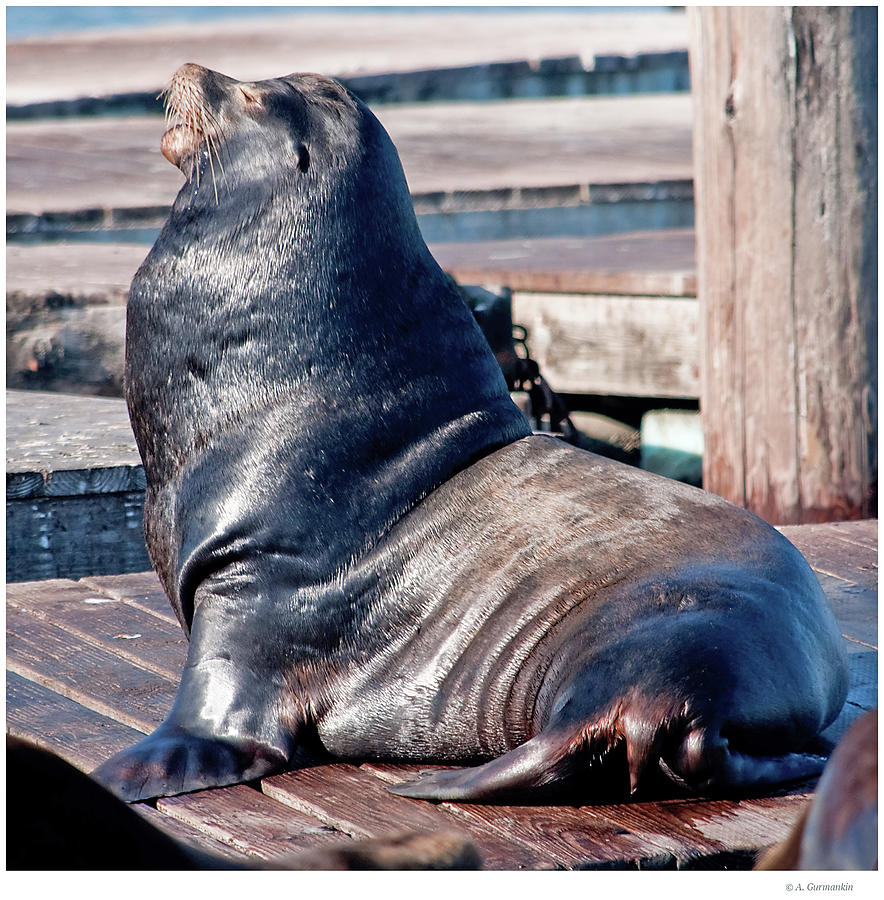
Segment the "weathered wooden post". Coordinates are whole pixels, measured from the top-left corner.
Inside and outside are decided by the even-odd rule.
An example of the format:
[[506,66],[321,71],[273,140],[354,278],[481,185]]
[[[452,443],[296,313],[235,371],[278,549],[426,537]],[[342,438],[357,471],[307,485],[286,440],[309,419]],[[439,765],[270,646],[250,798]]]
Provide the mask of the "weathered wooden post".
[[694,101],[694,152],[698,273],[702,323],[701,400],[705,434],[704,486],[777,524],[828,521],[876,515],[877,461],[877,8],[870,7],[691,8],[691,64]]

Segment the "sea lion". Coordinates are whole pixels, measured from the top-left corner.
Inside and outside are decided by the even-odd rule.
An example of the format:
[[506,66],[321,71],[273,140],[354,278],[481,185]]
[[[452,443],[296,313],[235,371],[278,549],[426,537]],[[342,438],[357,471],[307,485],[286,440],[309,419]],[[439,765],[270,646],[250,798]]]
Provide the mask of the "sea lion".
[[298,747],[315,740],[338,758],[483,763],[473,768],[440,771],[391,788],[400,794],[437,800],[541,799],[582,777],[635,791],[661,779],[695,791],[739,791],[818,773],[824,761],[806,748],[843,706],[847,681],[843,642],[814,574],[791,544],[758,518],[707,493],[589,454],[552,437],[533,435],[510,399],[503,376],[467,307],[432,258],[420,235],[397,152],[375,116],[339,83],[318,75],[299,75],[245,84],[189,63],[175,74],[169,94],[178,122],[163,136],[163,151],[187,176],[164,228],[131,284],[127,329],[127,400],[147,479],[145,530],[151,558],[191,643],[173,710],[154,733],[99,767],[95,776],[128,801],[251,780],[290,767]]
[[762,854],[754,868],[761,870],[876,870],[878,866],[878,710],[872,709],[855,721],[835,749],[827,763],[811,804],[805,809],[788,837]]

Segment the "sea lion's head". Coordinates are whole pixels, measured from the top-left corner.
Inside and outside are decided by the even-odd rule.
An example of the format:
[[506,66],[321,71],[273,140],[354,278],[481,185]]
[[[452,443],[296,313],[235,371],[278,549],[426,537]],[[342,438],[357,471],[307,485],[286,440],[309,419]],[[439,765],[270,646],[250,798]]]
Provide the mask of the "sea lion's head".
[[[306,179],[312,183],[351,177],[369,154],[378,170],[374,178],[383,178],[387,185],[406,188],[397,154],[383,129],[366,107],[337,81],[317,74],[295,74],[261,81],[242,82],[194,63],[186,63],[177,70],[165,95],[168,125],[161,141],[162,152],[187,178],[191,203],[202,193],[218,205],[245,185],[259,185],[278,194],[283,186],[290,189]],[[322,193],[337,194],[337,182]],[[253,192],[248,196],[249,206],[255,199]]]

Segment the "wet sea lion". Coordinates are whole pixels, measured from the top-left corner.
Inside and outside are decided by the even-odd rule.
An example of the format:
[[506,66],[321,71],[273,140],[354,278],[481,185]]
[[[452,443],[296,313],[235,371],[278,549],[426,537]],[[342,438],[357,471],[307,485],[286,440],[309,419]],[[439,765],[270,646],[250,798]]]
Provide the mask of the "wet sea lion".
[[820,587],[801,555],[771,527],[722,499],[530,433],[475,322],[421,240],[397,152],[374,115],[342,85],[308,74],[246,84],[188,63],[174,75],[169,98],[178,120],[163,137],[163,152],[188,176],[161,234],[132,282],[127,323],[127,399],[148,482],[144,528],[151,557],[191,644],[171,715],[154,733],[99,767],[97,777],[128,801],[244,781],[287,769],[300,745],[314,740],[339,757],[482,764],[471,768],[440,771],[391,788],[404,795],[439,800],[540,799],[579,780],[614,782],[626,793],[664,780],[695,791],[750,789],[817,773],[824,762],[805,748],[843,706],[847,682],[843,643]]

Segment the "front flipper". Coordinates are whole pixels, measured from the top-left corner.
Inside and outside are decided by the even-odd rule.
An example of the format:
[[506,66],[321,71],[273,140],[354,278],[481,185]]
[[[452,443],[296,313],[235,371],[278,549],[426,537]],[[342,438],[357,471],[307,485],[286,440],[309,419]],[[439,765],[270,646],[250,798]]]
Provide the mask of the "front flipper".
[[168,725],[168,720],[154,732],[132,747],[121,752],[97,768],[92,774],[94,778],[126,802],[179,794],[210,787],[217,787],[244,782],[283,770],[288,762],[285,757],[261,747],[195,735],[173,725]]
[[193,618],[188,657],[170,716],[149,736],[106,762],[92,774],[102,784],[127,802],[244,782],[286,769],[296,749],[307,703],[292,688],[291,669],[273,650],[280,643],[271,619],[257,615],[261,605],[255,597],[233,596],[203,590]]

